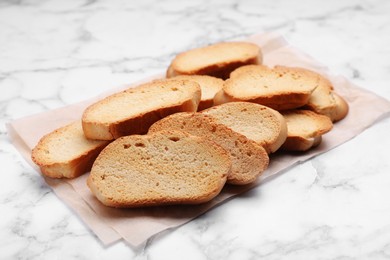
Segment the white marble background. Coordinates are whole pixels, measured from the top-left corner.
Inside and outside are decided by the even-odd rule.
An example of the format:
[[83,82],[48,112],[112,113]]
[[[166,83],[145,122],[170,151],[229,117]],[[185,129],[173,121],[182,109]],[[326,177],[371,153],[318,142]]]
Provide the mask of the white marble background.
[[280,32],[292,43],[330,67],[333,72],[343,74],[354,82],[390,100],[390,1],[381,0],[273,1],[245,1],[233,0],[221,1],[169,1],[37,0],[0,0],[0,154],[1,175],[0,190],[0,259],[332,259],[390,259],[390,160],[388,151],[390,122],[388,117],[344,145],[284,172],[278,177],[179,228],[157,235],[137,249],[120,242],[105,248],[99,241],[71,210],[58,199],[38,174],[27,165],[9,142],[4,123],[17,118],[55,108],[91,97],[113,86],[130,82],[164,70],[175,53],[194,47],[247,35],[263,30]]

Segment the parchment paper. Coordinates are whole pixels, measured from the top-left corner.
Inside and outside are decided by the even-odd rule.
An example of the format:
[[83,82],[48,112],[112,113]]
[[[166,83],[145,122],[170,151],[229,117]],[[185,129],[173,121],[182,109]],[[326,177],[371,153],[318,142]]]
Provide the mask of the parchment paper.
[[[326,67],[301,51],[288,44],[282,36],[274,33],[261,33],[246,39],[261,46],[264,56],[264,64],[271,66],[276,65],[298,66],[314,70],[326,76],[333,82],[336,92],[342,95],[349,103],[350,111],[347,117],[336,124],[331,132],[325,135],[320,146],[304,154],[291,154],[283,153],[272,155],[269,167],[263,175],[252,185],[244,187],[226,186],[220,195],[212,201],[206,204],[195,206],[179,206],[157,207],[141,209],[117,209],[105,207],[93,197],[86,185],[87,174],[72,180],[55,180],[43,177],[60,199],[68,205],[100,239],[104,245],[123,239],[133,246],[138,246],[152,236],[164,230],[182,225],[224,201],[228,203],[227,199],[259,185],[266,179],[295,164],[327,151],[349,140],[380,119],[388,115],[390,111],[390,102],[366,90],[359,88],[343,77],[330,74]],[[17,149],[38,173],[39,169],[33,164],[30,157],[32,149],[43,135],[74,120],[80,120],[82,113],[86,106],[103,97],[129,87],[129,85],[114,88],[108,93],[104,93],[90,100],[58,109],[19,119],[7,124],[8,132],[11,140]],[[160,74],[152,78],[158,78],[164,75]],[[150,77],[142,81],[152,80]]]

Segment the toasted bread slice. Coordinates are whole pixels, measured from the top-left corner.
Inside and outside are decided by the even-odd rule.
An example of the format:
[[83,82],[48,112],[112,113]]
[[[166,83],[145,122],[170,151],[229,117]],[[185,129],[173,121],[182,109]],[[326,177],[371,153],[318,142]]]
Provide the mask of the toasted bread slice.
[[317,74],[302,68],[298,68],[279,66],[271,68],[261,65],[249,65],[248,67],[244,66],[231,73],[231,77],[226,81],[222,90],[215,97],[214,102],[216,105],[233,101],[247,101],[264,105],[277,110],[283,110],[301,107],[307,103],[312,93],[317,86],[319,79]]
[[347,115],[349,111],[349,106],[346,100],[341,96],[334,92],[332,94],[336,104],[336,108],[329,116],[333,122],[336,122],[341,120],[345,118]]
[[233,130],[241,134],[263,146],[268,153],[272,153],[279,149],[280,147],[285,141],[287,137],[287,125],[283,116],[277,111],[268,107],[250,102],[231,102],[212,107],[201,112],[213,117],[219,123],[221,123],[227,126]]
[[344,118],[348,113],[349,108],[347,102],[340,96],[334,92],[333,87],[330,81],[324,77],[319,75],[319,83],[317,87],[313,92],[308,102],[305,106],[305,109],[309,109],[319,114],[322,114],[327,116],[334,122],[338,121]]
[[282,114],[285,118],[287,123],[288,133],[287,139],[281,148],[285,150],[292,151],[305,151],[316,146],[320,144],[322,139],[322,135],[330,131],[333,126],[332,122],[329,117],[314,112],[309,110],[291,110],[289,111],[283,111]]
[[109,142],[105,141],[90,140],[86,139],[83,133],[81,122],[78,121],[60,128],[42,137],[32,151],[32,161],[39,166],[42,173],[47,176],[53,178],[75,178],[87,172],[91,169],[93,162],[100,152]]
[[151,126],[149,132],[154,132],[166,129],[182,130],[194,135],[202,136],[210,139],[222,147],[229,152],[232,162],[232,168],[227,180],[228,184],[243,185],[253,182],[268,166],[269,160],[268,155],[264,149],[253,141],[240,134],[235,132],[226,126],[225,125],[216,123],[211,117],[200,113],[178,113],[167,117],[157,122]]
[[111,140],[123,136],[133,134],[145,134],[153,123],[166,116],[177,112],[188,111],[192,112],[196,111],[200,100],[201,92],[199,85],[195,82],[186,80],[161,80],[144,84],[137,87],[128,89],[110,96],[93,104],[86,109],[83,114],[82,119],[83,128],[85,136],[90,139],[107,140]]
[[179,75],[208,75],[224,79],[229,77],[230,72],[241,66],[252,64],[262,64],[262,54],[259,46],[255,44],[247,42],[223,42],[203,47],[194,49],[178,54],[171,63],[167,71],[167,77],[171,77]]
[[213,106],[214,104],[213,99],[214,101],[214,96],[222,89],[224,81],[222,79],[210,76],[204,75],[182,75],[180,76],[176,76],[169,79],[174,80],[189,80],[198,83],[201,89],[201,99],[198,107],[198,111],[200,111]]
[[144,135],[135,135],[123,137],[114,141],[103,150],[96,160],[87,181],[89,187],[94,195],[105,205],[112,207],[137,207],[173,204],[197,204],[207,202],[219,194],[224,185],[231,166],[231,162],[228,154],[224,149],[203,137],[193,136],[181,131],[165,131]]

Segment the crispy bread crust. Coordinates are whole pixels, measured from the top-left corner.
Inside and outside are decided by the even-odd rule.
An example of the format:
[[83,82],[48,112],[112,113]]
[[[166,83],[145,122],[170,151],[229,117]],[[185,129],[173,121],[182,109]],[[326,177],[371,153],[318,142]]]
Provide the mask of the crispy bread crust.
[[[94,161],[100,152],[109,142],[105,141],[91,141],[91,146],[87,149],[81,151],[68,160],[58,160],[48,159],[46,156],[47,153],[53,152],[49,146],[50,140],[54,138],[60,140],[66,131],[70,131],[69,129],[73,127],[71,123],[68,125],[60,128],[42,137],[38,143],[33,149],[31,155],[33,162],[39,166],[42,174],[52,178],[75,178],[89,171],[91,168]],[[72,140],[63,139],[64,146],[69,145],[67,142],[71,142]],[[56,149],[61,149],[61,147],[56,147]]]
[[[209,46],[204,47],[191,50],[178,54],[174,59],[168,68],[166,75],[168,78],[180,75],[207,75],[216,77],[224,79],[227,79],[232,71],[239,67],[246,65],[253,64],[262,64],[262,54],[260,48],[254,44],[245,42],[246,43],[238,42],[235,43],[220,43]],[[217,51],[219,46],[227,45],[225,44],[234,44],[237,46],[242,46],[242,48],[250,48],[251,56],[225,60],[222,57],[219,62],[212,64],[208,64],[205,62],[204,66],[199,66],[190,70],[183,70],[181,64],[183,62],[190,62],[190,58],[187,57],[193,55],[201,50],[202,51],[207,52],[213,47],[213,51]]]
[[[193,82],[191,83],[196,85],[191,96],[184,100],[180,100],[174,104],[168,104],[164,107],[157,108],[151,111],[146,111],[137,115],[128,117],[124,115],[122,119],[115,122],[107,123],[103,121],[97,122],[89,119],[89,111],[93,110],[98,106],[104,106],[104,102],[110,99],[115,99],[116,95],[120,95],[122,92],[115,94],[93,104],[84,111],[82,118],[82,125],[85,136],[90,139],[103,140],[112,140],[126,135],[135,134],[145,134],[150,126],[155,122],[168,115],[178,112],[183,112],[187,111],[192,112],[196,111],[201,97],[201,91],[199,85]],[[139,87],[144,88],[149,85],[145,84]]]
[[[223,90],[216,95],[214,100],[215,104],[221,104],[226,102],[239,101],[244,101],[256,103],[267,106],[279,111],[297,108],[305,105],[309,100],[312,93],[317,86],[319,79],[318,74],[302,68],[279,66],[272,68],[262,65],[250,65],[241,67],[231,73],[231,77],[225,81]],[[291,83],[295,88],[290,87]],[[247,87],[249,83],[252,87]]]
[[[199,204],[209,201],[219,194],[224,185],[231,166],[231,161],[226,151],[215,143],[201,137],[193,136],[181,131],[165,130],[146,135],[135,135],[118,138],[105,148],[96,160],[87,181],[88,186],[97,199],[107,206],[121,208],[127,208],[182,204]],[[177,149],[188,152],[187,156],[193,155],[194,165],[198,165],[199,160],[194,152],[198,149],[210,152],[214,156],[204,163],[218,163],[218,171],[210,170],[205,165],[201,170],[196,167],[192,169],[179,167],[184,162],[175,162],[181,157],[177,154],[169,152]],[[165,164],[178,165],[172,168],[180,172],[174,173],[164,167],[155,168]],[[118,156],[122,158],[114,165],[110,164]],[[200,188],[192,187],[193,183],[201,184]],[[171,176],[167,183],[164,175]],[[133,183],[145,182],[145,186]],[[149,167],[147,171],[143,171],[144,167]],[[184,143],[176,145],[177,141]],[[192,189],[186,190],[190,185]],[[180,179],[175,174],[180,174]]]
[[[322,140],[322,136],[331,130],[333,126],[332,122],[329,117],[314,112],[309,110],[290,110],[282,113],[285,117],[291,114],[292,115],[304,116],[316,123],[317,128],[313,130],[309,131],[305,131],[295,132],[289,131],[285,142],[280,149],[287,151],[306,151],[320,144]],[[302,122],[302,128],[306,128],[304,122]],[[287,128],[289,125],[289,120],[287,120]],[[300,120],[298,117],[296,120]]]

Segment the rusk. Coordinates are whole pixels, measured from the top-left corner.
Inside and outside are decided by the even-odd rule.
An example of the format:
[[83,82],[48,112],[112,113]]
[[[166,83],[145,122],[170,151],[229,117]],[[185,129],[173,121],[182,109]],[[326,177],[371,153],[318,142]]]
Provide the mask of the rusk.
[[112,95],[89,106],[83,113],[82,120],[83,128],[85,136],[90,139],[107,140],[111,140],[123,136],[133,134],[145,134],[153,123],[166,116],[178,112],[187,111],[192,112],[197,110],[200,99],[201,93],[199,85],[193,81],[183,80],[160,80],[140,85]]
[[334,122],[338,121],[344,118],[348,113],[349,107],[347,103],[340,95],[336,94],[330,81],[323,76],[319,75],[319,83],[317,87],[313,92],[308,102],[304,108],[309,109],[319,114],[322,114],[327,116]]
[[292,110],[288,111],[283,111],[282,114],[286,120],[287,123],[288,133],[287,139],[281,148],[288,151],[305,151],[316,146],[320,144],[322,139],[322,135],[330,131],[333,126],[332,122],[329,117],[314,112],[309,110]]
[[345,118],[347,115],[349,111],[349,106],[346,100],[341,96],[334,92],[332,93],[336,104],[336,108],[329,116],[333,122],[336,122],[341,120]]
[[179,75],[208,75],[224,79],[229,77],[230,72],[241,66],[252,64],[262,64],[262,54],[259,46],[255,44],[247,42],[223,42],[210,45],[205,47],[197,48],[178,54],[171,63],[166,73],[167,77],[171,77]]
[[243,185],[248,184],[255,181],[258,176],[268,167],[269,159],[268,155],[263,147],[259,145],[255,142],[236,132],[224,125],[216,123],[212,117],[201,113],[178,113],[167,117],[157,122],[151,126],[149,132],[153,133],[154,132],[166,129],[182,130],[194,135],[205,137],[215,142],[229,152],[232,162],[232,168],[227,180],[228,184]]
[[91,168],[93,162],[100,152],[109,142],[105,141],[89,140],[85,138],[80,121],[78,121],[60,128],[42,137],[32,151],[32,160],[39,166],[42,173],[47,176],[53,178],[75,178],[89,171]]
[[268,153],[272,153],[279,149],[286,139],[287,135],[287,125],[283,116],[277,111],[268,107],[250,102],[231,102],[212,107],[201,112],[213,117],[217,122],[225,125],[237,132],[256,142],[265,148]]
[[264,105],[272,108],[276,110],[283,110],[297,108],[306,104],[310,98],[311,94],[318,85],[319,78],[317,74],[302,68],[298,68],[281,66],[276,66],[273,68],[261,65],[250,65],[239,68],[231,73],[231,77],[225,81],[223,89],[216,95],[214,100],[215,104],[220,104],[233,101],[247,101]]
[[146,135],[136,135],[121,137],[109,144],[101,153],[96,160],[87,181],[88,186],[97,199],[107,206],[114,207],[135,207],[154,206],[172,204],[197,204],[207,202],[219,194],[224,185],[231,166],[230,158],[226,151],[219,146],[203,137],[193,136],[181,131],[164,130]]

